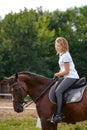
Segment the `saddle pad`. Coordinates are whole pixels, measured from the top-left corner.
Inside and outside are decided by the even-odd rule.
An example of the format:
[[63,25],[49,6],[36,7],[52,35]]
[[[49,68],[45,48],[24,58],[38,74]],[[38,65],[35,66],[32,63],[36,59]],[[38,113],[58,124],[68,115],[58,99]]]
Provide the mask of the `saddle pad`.
[[[82,98],[84,91],[87,86],[83,86],[83,87],[75,89],[71,89],[66,92],[63,97],[64,99],[65,104],[66,103],[79,102]],[[57,81],[51,88],[49,92],[49,100],[54,104],[56,104],[56,100],[55,91],[57,85]]]
[[56,104],[56,101],[55,90],[57,86],[57,81],[51,88],[49,92],[49,97],[50,101],[54,104]]

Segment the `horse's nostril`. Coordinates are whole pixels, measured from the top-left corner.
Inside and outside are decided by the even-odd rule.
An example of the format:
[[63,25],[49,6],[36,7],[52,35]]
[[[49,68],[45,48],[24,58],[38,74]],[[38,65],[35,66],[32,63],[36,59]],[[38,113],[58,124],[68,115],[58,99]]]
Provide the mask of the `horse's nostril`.
[[23,112],[24,108],[23,110],[23,106],[20,105],[20,106],[15,107],[14,110],[19,113],[22,112]]

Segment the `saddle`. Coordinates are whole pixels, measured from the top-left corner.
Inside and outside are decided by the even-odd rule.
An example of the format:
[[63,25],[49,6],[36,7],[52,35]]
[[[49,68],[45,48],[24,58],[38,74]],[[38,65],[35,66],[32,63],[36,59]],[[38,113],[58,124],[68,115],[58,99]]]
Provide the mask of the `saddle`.
[[[87,87],[86,79],[87,78],[83,77],[81,78],[70,87],[69,89],[64,92],[63,97],[63,103],[64,103],[79,102],[82,98],[83,97],[83,93],[84,93],[86,87]],[[55,91],[56,89],[63,79],[64,78],[61,78],[57,80],[55,84],[54,82],[54,84],[51,88],[49,92],[49,97],[50,101],[54,104],[56,104],[56,100]]]

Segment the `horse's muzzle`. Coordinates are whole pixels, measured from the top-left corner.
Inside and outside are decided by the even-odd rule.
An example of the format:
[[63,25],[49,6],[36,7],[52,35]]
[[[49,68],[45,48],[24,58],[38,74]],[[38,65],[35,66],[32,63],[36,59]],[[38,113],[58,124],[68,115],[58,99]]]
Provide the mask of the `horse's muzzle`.
[[23,106],[21,104],[19,105],[15,107],[14,106],[14,110],[18,113],[25,111],[24,110]]

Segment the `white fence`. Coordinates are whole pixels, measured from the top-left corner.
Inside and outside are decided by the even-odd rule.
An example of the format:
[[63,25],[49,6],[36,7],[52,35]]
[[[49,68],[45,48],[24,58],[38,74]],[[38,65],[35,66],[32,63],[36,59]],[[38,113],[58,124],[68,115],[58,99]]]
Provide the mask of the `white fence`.
[[[0,93],[0,98],[3,96],[10,97],[13,95],[5,93]],[[9,107],[5,106],[6,107],[2,106],[0,106],[0,109],[13,109],[13,107]],[[31,107],[27,107],[24,109],[28,110],[26,109],[31,110],[36,110],[36,108]],[[5,99],[4,98],[4,100],[5,100]],[[0,104],[1,105],[1,102]]]
[[11,94],[4,93],[0,93],[0,96],[11,96]]

